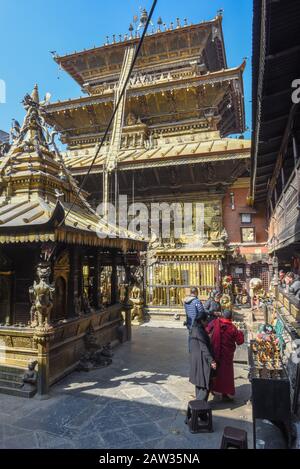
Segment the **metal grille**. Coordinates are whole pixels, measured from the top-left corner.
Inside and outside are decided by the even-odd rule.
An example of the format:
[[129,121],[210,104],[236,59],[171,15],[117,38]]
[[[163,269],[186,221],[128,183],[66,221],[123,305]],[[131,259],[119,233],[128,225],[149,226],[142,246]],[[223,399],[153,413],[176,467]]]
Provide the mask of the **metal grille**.
[[263,264],[259,263],[257,264],[252,264],[251,267],[251,278],[260,278],[262,281],[264,290],[267,291],[269,290],[269,277],[270,277],[268,264]]
[[199,295],[201,299],[207,299],[210,293],[217,285],[219,280],[218,275],[218,261],[201,262],[168,262],[156,264],[148,267],[147,278],[146,300],[148,306],[160,306],[164,307],[181,306],[184,298],[187,295],[189,287],[194,286],[199,289]]

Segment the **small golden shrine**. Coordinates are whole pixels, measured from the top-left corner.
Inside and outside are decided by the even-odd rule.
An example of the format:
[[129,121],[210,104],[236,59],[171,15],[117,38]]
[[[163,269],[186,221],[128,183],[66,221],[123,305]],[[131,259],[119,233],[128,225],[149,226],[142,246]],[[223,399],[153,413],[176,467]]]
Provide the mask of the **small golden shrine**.
[[[87,350],[87,344],[93,343],[93,356],[100,359],[95,350],[126,337],[123,321],[122,311],[130,309],[128,302],[128,280],[134,284],[134,273],[139,265],[139,251],[145,249],[145,241],[142,237],[112,225],[104,223],[82,195],[76,182],[66,168],[55,142],[55,132],[51,133],[45,122],[39,101],[38,90],[36,85],[31,95],[26,95],[23,101],[26,112],[24,122],[15,135],[11,147],[0,163],[0,365],[0,369],[17,376],[26,369],[29,361],[38,365],[37,380],[39,394],[46,395],[50,385],[78,366]],[[26,395],[33,395],[34,385],[32,389]],[[126,324],[128,329],[130,325],[130,317]],[[123,304],[119,303],[121,294]],[[9,387],[2,391],[9,392]],[[35,372],[29,370],[27,375]],[[131,332],[127,330],[127,338]]]

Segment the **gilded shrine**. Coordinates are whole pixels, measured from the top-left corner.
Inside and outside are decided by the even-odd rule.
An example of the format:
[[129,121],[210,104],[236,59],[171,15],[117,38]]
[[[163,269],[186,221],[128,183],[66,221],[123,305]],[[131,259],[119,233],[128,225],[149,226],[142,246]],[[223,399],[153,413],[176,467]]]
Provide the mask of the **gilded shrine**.
[[[67,168],[55,143],[55,135],[45,123],[43,110],[40,105],[37,85],[31,95],[26,95],[23,101],[26,113],[23,125],[19,128],[9,150],[0,161],[0,372],[12,377],[4,385],[0,380],[0,391],[30,397],[36,390],[32,390],[36,364],[38,369],[37,390],[41,397],[48,393],[49,386],[77,367],[86,353],[86,337],[92,334],[100,354],[103,347],[124,340],[130,336],[130,306],[127,293],[120,301],[120,291],[123,286],[135,285],[134,274],[139,265],[139,251],[145,250],[146,244],[142,237],[111,225],[104,224],[79,190],[77,183]],[[20,376],[29,367],[23,377],[24,386],[20,388],[16,385]]]
[[[182,299],[188,286],[194,285],[200,288],[202,298],[207,298],[210,291],[220,285],[222,276],[232,259],[233,248],[224,225],[223,201],[239,178],[249,178],[250,142],[242,137],[245,127],[243,76],[245,62],[234,68],[228,68],[222,26],[222,14],[212,20],[196,24],[178,21],[168,26],[159,18],[155,29],[145,37],[141,52],[128,85],[118,128],[114,127],[98,155],[87,180],[86,187],[90,194],[89,202],[95,207],[103,201],[107,192],[111,193],[111,201],[117,200],[117,194],[126,195],[131,204],[144,203],[149,206],[153,203],[204,204],[204,229],[200,237],[184,236],[176,239],[172,230],[172,213],[170,234],[165,238],[160,230],[153,235],[150,224],[145,235],[151,238],[145,275],[146,290],[145,299],[148,312],[158,314],[182,309]],[[55,55],[56,63],[78,83],[85,95],[79,98],[49,103],[45,106],[46,121],[58,129],[67,148],[64,162],[77,180],[82,181],[93,159],[113,110],[130,56],[139,42],[139,32],[130,24],[129,33],[118,38],[107,39],[103,46],[63,56]],[[114,159],[109,183],[106,176],[108,162]],[[240,138],[230,138],[231,134],[239,134]]]

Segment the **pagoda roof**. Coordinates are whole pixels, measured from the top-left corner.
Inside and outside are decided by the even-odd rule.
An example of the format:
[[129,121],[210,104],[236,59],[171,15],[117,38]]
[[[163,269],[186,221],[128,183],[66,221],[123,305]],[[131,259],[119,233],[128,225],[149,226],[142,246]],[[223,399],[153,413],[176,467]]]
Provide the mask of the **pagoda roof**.
[[[141,118],[143,122],[149,125],[159,125],[163,123],[185,120],[191,118],[199,118],[199,104],[204,108],[219,107],[221,116],[220,129],[223,136],[233,133],[242,133],[245,129],[244,96],[242,75],[246,65],[244,61],[239,67],[204,74],[191,72],[181,74],[176,72],[165,77],[159,77],[143,84],[138,82],[129,85],[126,96],[126,110],[133,113]],[[64,134],[62,138],[104,132],[113,110],[114,100],[114,88],[107,87],[101,94],[55,102],[44,107],[46,120]],[[205,95],[197,96],[199,90],[205,91]],[[226,108],[229,101],[232,105],[230,111]]]
[[[44,241],[48,240],[99,246],[126,248],[144,248],[145,240],[140,236],[102,221],[100,217],[92,208],[80,192],[76,182],[67,168],[54,142],[54,134],[50,135],[44,121],[39,103],[38,89],[36,85],[31,96],[26,95],[23,102],[27,112],[22,126],[19,130],[7,155],[1,160],[0,167],[0,243],[31,242]],[[50,150],[52,144],[55,151]]]
[[[193,164],[236,159],[249,159],[251,150],[251,141],[242,139],[224,138],[217,137],[214,139],[203,140],[196,142],[173,143],[162,145],[152,149],[125,149],[120,151],[118,155],[118,169],[121,171],[164,166]],[[65,163],[74,175],[84,175],[89,167],[94,157],[93,155],[77,157],[71,156],[65,158]],[[96,159],[92,169],[91,173],[101,172],[106,159],[106,152],[105,148]]]
[[[144,94],[144,90],[148,90],[150,94],[157,92],[157,87],[158,81],[161,86],[165,83],[165,89],[174,89],[174,87],[178,82],[184,89],[190,84],[195,86],[198,85],[206,85],[220,83],[234,79],[241,78],[241,74],[245,71],[246,63],[245,61],[239,66],[198,75],[194,73],[189,75],[185,74],[183,77],[179,76],[169,76],[164,79],[159,79],[150,83],[149,82],[142,84],[141,83],[132,85],[129,84],[127,94],[134,97],[139,96],[139,89],[141,94]],[[46,105],[44,109],[48,114],[56,111],[61,111],[78,108],[93,104],[104,103],[114,99],[114,87],[108,87],[106,91],[98,95],[86,96],[82,96],[75,98],[70,98],[66,100],[59,100]]]
[[[174,28],[170,27],[163,31],[159,28],[154,33],[146,35],[135,69],[143,68],[148,66],[153,67],[164,62],[176,61],[181,60],[185,57],[195,57],[200,58],[201,53],[205,50],[205,62],[208,70],[215,70],[226,68],[227,64],[222,27],[222,15],[218,15],[212,20],[190,25],[178,25]],[[112,42],[108,40],[101,46],[61,56],[55,54],[54,59],[78,84],[82,86],[98,77],[120,73],[125,50],[129,45],[138,44],[140,38],[127,35],[117,42],[114,36]]]

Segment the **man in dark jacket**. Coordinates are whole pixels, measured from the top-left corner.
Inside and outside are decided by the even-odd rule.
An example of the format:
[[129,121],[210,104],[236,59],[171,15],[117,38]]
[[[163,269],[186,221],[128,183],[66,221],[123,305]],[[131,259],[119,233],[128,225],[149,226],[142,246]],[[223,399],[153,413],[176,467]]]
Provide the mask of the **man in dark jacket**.
[[202,302],[199,300],[198,295],[198,289],[194,287],[190,289],[190,294],[184,301],[184,305],[186,316],[186,320],[185,324],[189,332],[189,352],[190,350],[190,335],[195,321],[201,314],[205,312]]
[[219,291],[214,291],[212,295],[209,299],[204,305],[205,310],[208,315],[208,320],[209,322],[221,316],[222,312],[222,308],[220,303],[222,295]]
[[192,329],[190,343],[191,348],[190,359],[190,368],[189,381],[195,385],[196,393],[196,399],[203,400],[208,400],[211,376],[211,371],[216,369],[216,363],[213,357],[209,336],[205,329],[208,323],[207,319],[207,315],[204,311],[196,320]]

